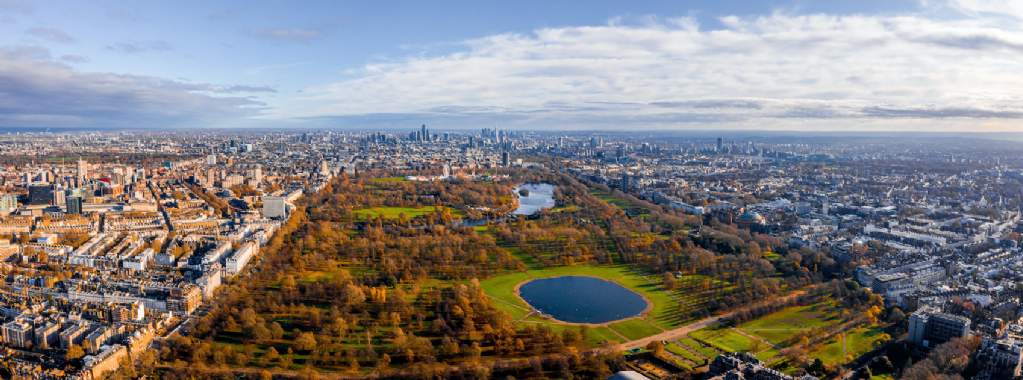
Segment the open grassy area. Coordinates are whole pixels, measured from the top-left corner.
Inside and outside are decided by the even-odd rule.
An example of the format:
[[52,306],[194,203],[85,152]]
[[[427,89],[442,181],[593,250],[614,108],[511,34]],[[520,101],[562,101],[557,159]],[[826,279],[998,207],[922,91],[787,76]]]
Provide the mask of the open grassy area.
[[406,182],[407,180],[403,177],[383,177],[379,178],[374,178],[370,180],[371,182],[382,183],[383,183]]
[[705,357],[694,352],[690,349],[683,347],[677,343],[669,342],[665,347],[666,350],[684,358],[697,365],[701,365],[704,363]]
[[708,360],[712,359],[722,352],[720,350],[697,341],[690,336],[686,336],[677,340],[675,343],[688,349],[692,352]]
[[[772,365],[781,363],[780,349],[791,346],[794,335],[811,330],[828,331],[839,327],[843,322],[839,309],[832,300],[825,300],[808,305],[787,307],[736,326],[714,326],[695,331],[688,336],[672,343],[678,344],[680,348],[688,350],[687,355],[698,355],[697,359],[712,359],[718,352],[732,352],[737,351],[752,352],[761,360]],[[819,358],[827,365],[841,365],[873,349],[879,344],[889,338],[879,327],[860,325],[838,334],[819,344],[814,344],[809,353],[810,358]]]
[[845,363],[859,356],[872,350],[880,344],[891,338],[880,329],[876,327],[861,326],[849,330],[841,334],[836,335],[831,338],[816,350],[810,353],[810,356],[820,358],[825,365],[831,365]]
[[788,307],[742,324],[739,328],[748,333],[762,337],[773,344],[784,345],[788,339],[798,332],[816,328],[826,328],[840,323],[841,319],[838,315],[838,310],[832,301],[824,301],[809,305]]
[[632,215],[639,215],[648,214],[649,210],[639,205],[633,203],[625,199],[614,196],[611,192],[604,191],[596,189],[591,189],[590,194],[602,200],[620,208]]
[[[415,218],[436,212],[442,207],[432,206],[416,207],[378,207],[359,209],[354,211],[355,215],[360,219],[373,219],[381,216],[386,219],[397,219],[403,214],[409,218]],[[461,217],[463,213],[459,210],[451,209],[452,215]]]
[[577,265],[534,269],[492,277],[481,282],[483,288],[496,307],[507,313],[521,324],[544,324],[556,329],[564,328],[563,324],[534,316],[526,318],[531,308],[515,294],[515,286],[530,279],[545,278],[572,275],[591,276],[614,281],[642,295],[653,304],[650,312],[646,317],[615,322],[608,325],[588,329],[591,343],[598,343],[603,340],[617,342],[649,336],[680,325],[677,295],[663,289],[662,281],[659,276],[649,276],[622,265],[608,266],[586,265]]
[[765,362],[770,362],[779,355],[779,351],[761,339],[745,335],[733,328],[721,326],[699,330],[685,337],[670,343],[685,351],[685,357],[698,365],[708,363],[721,353],[734,352],[753,352],[757,358]]
[[710,345],[724,352],[748,352],[753,351],[755,345],[754,340],[737,332],[730,328],[706,328],[694,332],[690,335],[694,338]]

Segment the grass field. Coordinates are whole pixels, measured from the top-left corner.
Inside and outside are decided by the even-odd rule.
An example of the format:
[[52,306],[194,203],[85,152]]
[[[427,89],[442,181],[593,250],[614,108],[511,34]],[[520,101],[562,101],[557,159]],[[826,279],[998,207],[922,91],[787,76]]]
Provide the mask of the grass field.
[[818,349],[810,353],[810,356],[818,358],[826,365],[831,365],[845,363],[857,357],[874,349],[878,345],[891,338],[879,328],[873,327],[861,326],[849,330],[830,339],[822,346]]
[[[436,212],[441,207],[433,206],[425,206],[417,208],[411,207],[377,207],[360,209],[353,211],[358,219],[373,219],[381,216],[386,219],[397,219],[403,214],[409,218],[415,218]],[[462,213],[460,210],[451,209],[452,215],[461,217]]]
[[712,359],[722,352],[717,349],[701,343],[688,336],[686,336],[676,341],[676,343],[689,349],[694,353],[706,359]]
[[648,214],[649,210],[619,197],[615,197],[612,193],[595,189],[591,189],[590,194],[602,200],[620,208],[632,215],[639,215]]
[[693,352],[689,349],[685,348],[680,345],[676,343],[669,342],[669,344],[665,346],[666,350],[684,358],[697,365],[701,365],[704,363],[705,357],[701,355],[697,354]]
[[649,336],[680,325],[677,295],[663,289],[660,277],[644,275],[623,265],[610,266],[578,265],[535,269],[492,277],[481,282],[483,289],[493,301],[494,306],[507,313],[521,324],[541,324],[550,326],[556,330],[571,326],[535,316],[526,317],[531,309],[524,301],[515,294],[515,285],[532,279],[574,275],[591,276],[614,281],[642,295],[653,304],[650,313],[644,317],[615,322],[605,326],[589,328],[589,341],[596,344],[604,340],[617,342]]
[[816,328],[826,328],[838,324],[841,320],[838,315],[838,311],[833,302],[825,301],[805,306],[799,306],[789,307],[742,324],[738,327],[748,333],[759,336],[772,343],[779,345],[784,345],[788,339],[798,332]]
[[692,333],[692,337],[708,344],[724,352],[748,352],[753,350],[754,346],[754,340],[737,332],[730,328],[705,328]]
[[[709,360],[721,352],[754,352],[759,359],[770,364],[779,364],[784,360],[779,354],[780,349],[793,345],[792,338],[798,333],[816,329],[823,331],[838,328],[844,320],[840,317],[840,310],[831,299],[808,305],[788,307],[741,324],[737,327],[723,326],[714,326],[695,331],[688,336],[673,342],[683,349],[689,349],[685,356],[691,361],[705,359]],[[820,344],[815,344],[809,354],[810,358],[819,358],[827,365],[841,365],[875,348],[879,344],[889,338],[879,327],[861,325],[837,335]],[[695,358],[687,357],[694,355],[699,356]]]

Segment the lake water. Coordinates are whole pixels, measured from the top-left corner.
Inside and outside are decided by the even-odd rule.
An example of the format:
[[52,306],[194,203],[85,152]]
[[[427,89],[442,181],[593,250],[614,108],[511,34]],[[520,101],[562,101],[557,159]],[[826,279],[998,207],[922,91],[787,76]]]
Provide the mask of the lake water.
[[580,276],[564,276],[558,277],[532,280],[522,285],[519,290],[520,296],[535,309],[560,321],[579,323],[604,323],[640,315],[647,307],[647,301],[638,294],[616,283],[592,277]]
[[[519,198],[519,207],[512,213],[516,215],[533,215],[541,210],[551,208],[556,205],[554,198],[554,186],[550,184],[542,183],[536,184],[525,184],[515,188],[514,191]],[[528,196],[522,196],[518,191],[523,188],[529,191]]]

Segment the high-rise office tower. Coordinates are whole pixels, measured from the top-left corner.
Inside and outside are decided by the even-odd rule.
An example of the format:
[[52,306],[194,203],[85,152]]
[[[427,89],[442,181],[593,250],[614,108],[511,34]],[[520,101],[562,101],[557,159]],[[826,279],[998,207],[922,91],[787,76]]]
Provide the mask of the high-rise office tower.
[[72,196],[67,198],[66,202],[67,214],[83,214],[83,201],[82,197],[78,196]]
[[77,178],[79,182],[80,187],[85,181],[88,175],[88,163],[82,159],[77,160]]

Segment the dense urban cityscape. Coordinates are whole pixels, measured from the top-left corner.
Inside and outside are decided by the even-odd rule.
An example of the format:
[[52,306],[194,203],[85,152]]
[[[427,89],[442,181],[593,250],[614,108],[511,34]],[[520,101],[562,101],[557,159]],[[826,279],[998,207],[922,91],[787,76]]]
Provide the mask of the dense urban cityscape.
[[[506,377],[737,378],[770,379],[899,376],[910,379],[962,372],[983,380],[1019,377],[1023,350],[1020,257],[1023,162],[1016,142],[956,135],[741,133],[608,133],[504,131],[434,131],[423,125],[410,131],[17,132],[0,136],[2,167],[2,327],[4,376],[63,378],[297,377],[452,378]],[[627,293],[621,298],[577,294],[587,305],[621,314],[576,315],[556,307],[569,299],[533,300],[528,287],[537,279],[596,278]],[[638,295],[638,309],[628,309],[628,295]],[[557,284],[536,294],[558,294]]]

